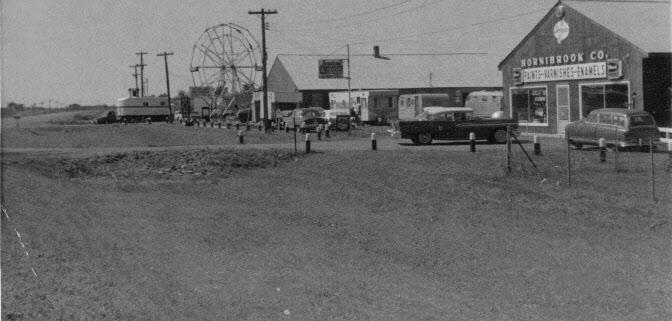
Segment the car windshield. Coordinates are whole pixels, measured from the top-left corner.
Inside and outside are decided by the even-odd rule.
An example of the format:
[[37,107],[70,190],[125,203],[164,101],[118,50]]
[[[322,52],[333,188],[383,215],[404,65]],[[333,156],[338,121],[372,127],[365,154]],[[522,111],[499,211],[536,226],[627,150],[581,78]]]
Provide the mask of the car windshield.
[[642,115],[635,115],[631,116],[630,121],[630,126],[647,126],[654,125],[654,121],[653,120],[650,116],[641,114]]

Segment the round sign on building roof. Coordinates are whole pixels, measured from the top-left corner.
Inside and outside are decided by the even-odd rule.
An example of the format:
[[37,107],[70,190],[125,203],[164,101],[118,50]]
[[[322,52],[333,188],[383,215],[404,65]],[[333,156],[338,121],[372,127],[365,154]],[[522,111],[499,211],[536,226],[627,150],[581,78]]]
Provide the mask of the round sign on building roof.
[[556,23],[553,29],[553,33],[559,45],[564,39],[568,38],[569,30],[569,25],[562,19]]

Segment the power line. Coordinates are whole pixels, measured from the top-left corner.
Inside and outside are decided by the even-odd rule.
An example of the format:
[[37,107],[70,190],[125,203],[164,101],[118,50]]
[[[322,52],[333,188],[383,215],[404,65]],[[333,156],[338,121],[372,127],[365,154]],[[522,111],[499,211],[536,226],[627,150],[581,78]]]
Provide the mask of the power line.
[[406,0],[389,5],[372,9],[354,14],[328,19],[317,20],[298,23],[278,23],[281,25],[297,25],[299,24],[304,25],[317,24],[329,22],[333,21],[344,20],[355,17],[361,16],[380,11],[387,9],[405,4],[410,2],[410,0]]
[[430,1],[415,7],[389,15],[356,23],[351,23],[336,25],[329,26],[324,28],[317,29],[313,28],[307,29],[299,29],[301,28],[293,29],[281,29],[284,31],[333,31],[334,28],[341,28],[357,26],[368,24],[400,15],[409,13],[426,7],[436,3],[442,2],[445,0],[437,0],[433,1]]
[[[367,40],[350,42],[350,44],[365,44],[385,42],[390,42],[410,38],[422,36],[463,29],[502,21],[520,17],[522,16],[534,14],[540,12],[546,12],[547,8],[542,10],[536,10],[505,17],[483,21],[465,25],[455,26],[438,30],[420,33],[388,38],[371,39]],[[334,45],[332,46],[325,46],[317,47],[313,46],[313,48],[333,48],[338,46]],[[295,49],[302,49],[300,48],[283,48],[288,50]]]

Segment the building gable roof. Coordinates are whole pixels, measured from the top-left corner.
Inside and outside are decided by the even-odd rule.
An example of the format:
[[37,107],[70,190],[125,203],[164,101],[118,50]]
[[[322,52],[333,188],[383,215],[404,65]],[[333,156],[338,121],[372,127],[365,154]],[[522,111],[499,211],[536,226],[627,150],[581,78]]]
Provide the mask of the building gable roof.
[[[497,57],[482,53],[466,53],[462,54],[408,54],[386,55],[389,60],[375,58],[371,55],[351,55],[351,89],[391,89],[441,87],[501,87],[501,72],[496,69]],[[347,79],[319,79],[318,64],[320,59],[345,59],[345,56],[296,55],[278,55],[275,63],[282,63],[298,90],[342,90],[347,87]],[[347,61],[344,61],[344,76],[347,76]]]
[[498,66],[500,67],[532,36],[549,17],[553,15],[557,6],[562,5],[568,6],[582,15],[612,32],[641,50],[644,54],[653,53],[667,53],[672,52],[671,11],[671,2],[648,2],[630,1],[626,2],[616,1],[558,1],[524,38],[505,58],[501,60]]
[[667,53],[672,52],[672,10],[671,2],[643,2],[631,1],[625,2],[613,1],[609,2],[603,1],[561,1],[587,17],[625,39],[646,53]]

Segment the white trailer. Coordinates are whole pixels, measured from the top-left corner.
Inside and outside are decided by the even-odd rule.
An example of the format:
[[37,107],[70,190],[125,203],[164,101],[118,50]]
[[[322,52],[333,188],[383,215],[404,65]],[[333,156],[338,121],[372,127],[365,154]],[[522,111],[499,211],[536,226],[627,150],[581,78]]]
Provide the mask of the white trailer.
[[419,93],[415,94],[405,94],[399,96],[398,111],[398,120],[413,120],[418,114],[422,113],[425,107],[451,107],[448,94],[444,93]]
[[[374,123],[385,124],[397,119],[398,111],[397,99],[399,94],[398,90],[367,90],[365,91],[351,91],[349,95],[347,91],[333,92],[329,93],[330,109],[348,109],[353,108],[363,123]],[[352,105],[348,107],[348,97],[350,96],[352,100]]]

